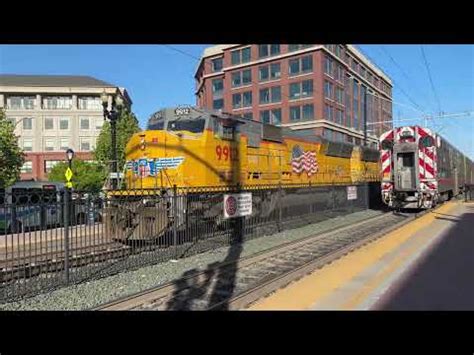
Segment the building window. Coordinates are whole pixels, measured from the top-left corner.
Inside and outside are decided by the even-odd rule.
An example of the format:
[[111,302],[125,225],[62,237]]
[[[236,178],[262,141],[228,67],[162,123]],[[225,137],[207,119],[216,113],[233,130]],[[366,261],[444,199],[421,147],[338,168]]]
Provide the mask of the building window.
[[33,140],[30,138],[24,138],[23,141],[23,150],[26,151],[32,151],[33,149]]
[[270,78],[273,79],[279,79],[281,76],[281,70],[280,63],[274,63],[270,65]]
[[55,139],[53,138],[45,138],[44,143],[44,150],[47,151],[54,151],[55,149]]
[[72,108],[72,97],[68,96],[48,96],[43,98],[43,108],[46,109],[51,109],[53,110],[58,109],[66,109],[68,110]]
[[247,113],[243,113],[242,116],[242,117],[246,119],[251,120],[253,119],[253,113],[251,112],[245,112]]
[[32,161],[25,161],[22,167],[21,168],[21,173],[32,173]]
[[242,107],[242,94],[240,93],[236,94],[233,94],[232,97],[232,104],[233,108],[238,108]]
[[97,130],[101,130],[103,126],[104,120],[100,118],[97,118],[95,121],[95,129]]
[[261,82],[269,80],[269,66],[264,66],[259,68],[259,81]]
[[333,84],[331,82],[327,81],[325,81],[324,84],[324,88],[325,98],[331,99],[332,101],[333,97]]
[[359,129],[359,117],[358,113],[359,109],[359,91],[358,82],[354,80],[353,81],[353,120],[354,128]]
[[91,149],[91,144],[90,139],[81,139],[80,142],[80,150],[83,151],[90,151]]
[[314,118],[314,108],[313,104],[307,104],[309,105],[298,106],[294,106],[290,107],[290,121],[292,121],[309,120]]
[[241,49],[237,50],[231,52],[231,61],[232,65],[237,65],[242,63],[246,63],[251,61],[251,47]]
[[338,65],[336,65],[336,80],[342,83],[343,83],[344,79],[344,71],[342,66]]
[[78,103],[79,109],[84,110],[102,110],[102,105],[101,98],[99,97],[79,97],[78,99]]
[[342,105],[343,105],[344,95],[344,89],[336,86],[335,95],[336,93],[336,102]]
[[352,88],[351,84],[351,80],[347,75],[345,78],[345,103],[346,121],[346,125],[347,127],[351,127],[351,100],[350,93]]
[[289,75],[292,76],[312,72],[312,56],[310,55],[311,56],[306,56],[301,58],[289,60]]
[[279,79],[281,76],[281,70],[280,63],[275,63],[273,64],[260,67],[259,68],[259,81],[263,82],[269,80],[269,79],[274,80]]
[[325,128],[323,134],[329,141],[333,141],[333,131],[330,129]]
[[252,105],[252,93],[253,92],[250,91],[242,93],[237,93],[232,95],[232,100],[233,108],[235,109],[245,107],[251,107]]
[[261,111],[260,114],[260,121],[267,124],[280,125],[281,123],[281,109],[275,109],[273,110],[269,110]]
[[53,130],[54,128],[54,119],[52,118],[45,118],[44,123],[44,129],[47,130]]
[[270,89],[271,94],[271,101],[272,103],[281,102],[281,87],[279,86],[275,86]]
[[290,52],[299,50],[311,47],[314,45],[310,44],[305,44],[307,45],[299,44],[291,44],[289,45],[288,46],[288,51]]
[[313,93],[313,80],[306,80],[304,81],[290,84],[290,99],[296,99],[301,98],[312,97]]
[[224,100],[222,99],[215,99],[217,100],[213,100],[213,109],[215,110],[219,110],[223,108],[224,104]]
[[11,96],[7,98],[7,107],[8,109],[19,110],[24,109],[22,110],[27,110],[34,109],[35,96]]
[[69,118],[60,118],[59,124],[60,126],[60,130],[68,130],[69,128]]
[[262,104],[274,103],[281,102],[281,87],[279,86],[274,86],[274,87],[262,89],[259,92],[259,103]]
[[88,117],[81,117],[80,120],[80,129],[86,130],[90,129],[90,121]]
[[353,59],[351,63],[351,68],[356,72],[358,72],[358,62]]
[[61,137],[63,138],[60,138],[60,150],[67,150],[69,147],[69,138],[65,137]]
[[32,130],[33,118],[29,117],[25,117],[27,118],[23,118],[23,130]]
[[251,75],[251,70],[249,69],[237,72],[232,73],[232,87],[237,87],[251,84],[252,80]]
[[258,46],[259,52],[259,58],[263,58],[265,57],[278,55],[280,52],[280,45],[272,45],[264,44]]
[[223,79],[215,79],[213,80],[212,81],[212,88],[213,96],[216,97],[220,96],[223,92],[224,84]]
[[214,72],[218,72],[222,70],[223,66],[223,59],[221,58],[211,59],[212,67],[212,71]]
[[343,111],[339,109],[336,109],[336,118],[335,122],[341,125],[343,125]]
[[325,56],[325,74],[326,74],[331,77],[333,76],[333,63],[332,59],[328,56]]
[[325,119],[332,121],[333,119],[333,107],[327,104],[325,104]]
[[7,117],[6,120],[11,123],[14,128],[16,125],[16,118],[12,117]]
[[51,172],[52,168],[56,165],[62,161],[56,160],[51,160],[49,161],[45,161],[44,164],[44,172],[47,173]]

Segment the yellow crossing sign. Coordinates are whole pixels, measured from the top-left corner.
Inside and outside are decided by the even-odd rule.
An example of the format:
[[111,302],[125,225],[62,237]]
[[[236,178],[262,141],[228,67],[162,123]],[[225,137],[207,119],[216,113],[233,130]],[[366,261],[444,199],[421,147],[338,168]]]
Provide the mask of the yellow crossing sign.
[[72,170],[69,168],[68,168],[65,173],[65,176],[67,180],[67,182],[70,182],[71,178],[72,178],[73,174]]

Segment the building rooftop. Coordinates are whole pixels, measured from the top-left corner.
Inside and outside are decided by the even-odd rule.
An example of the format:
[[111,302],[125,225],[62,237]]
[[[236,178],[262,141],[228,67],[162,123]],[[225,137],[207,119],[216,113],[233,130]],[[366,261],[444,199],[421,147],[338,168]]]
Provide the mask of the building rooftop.
[[[390,77],[383,72],[377,65],[367,58],[367,56],[359,50],[356,46],[348,44],[347,46],[349,50],[352,54],[357,56],[359,60],[361,60],[372,70],[377,74],[384,78],[388,83],[392,84]],[[238,45],[239,44],[228,44],[226,45],[217,45],[205,48],[202,56],[201,57],[196,70],[197,71],[203,60],[205,58],[220,54],[225,50]]]
[[116,86],[101,80],[88,76],[64,75],[27,75],[5,74],[0,74],[0,86],[26,86],[59,87],[116,87]]

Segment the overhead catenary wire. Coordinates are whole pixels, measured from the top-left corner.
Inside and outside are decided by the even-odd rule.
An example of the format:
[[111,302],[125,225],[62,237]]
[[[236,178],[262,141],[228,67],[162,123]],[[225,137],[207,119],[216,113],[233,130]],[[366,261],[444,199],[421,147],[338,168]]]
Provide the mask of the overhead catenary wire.
[[423,57],[425,66],[427,70],[428,75],[430,84],[435,98],[438,105],[438,112],[440,115],[442,111],[441,108],[441,104],[436,90],[433,82],[430,68],[429,63],[426,56],[424,49],[422,45],[420,45],[422,56]]

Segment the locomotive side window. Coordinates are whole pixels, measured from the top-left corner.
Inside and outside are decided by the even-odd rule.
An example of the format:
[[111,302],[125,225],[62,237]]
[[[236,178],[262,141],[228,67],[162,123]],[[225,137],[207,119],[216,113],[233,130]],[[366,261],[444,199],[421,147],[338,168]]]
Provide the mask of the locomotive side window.
[[223,139],[232,140],[234,139],[234,127],[230,127],[224,126],[222,128],[222,137]]
[[387,140],[382,141],[382,144],[381,145],[383,150],[392,150],[393,146],[393,140],[385,139]]

